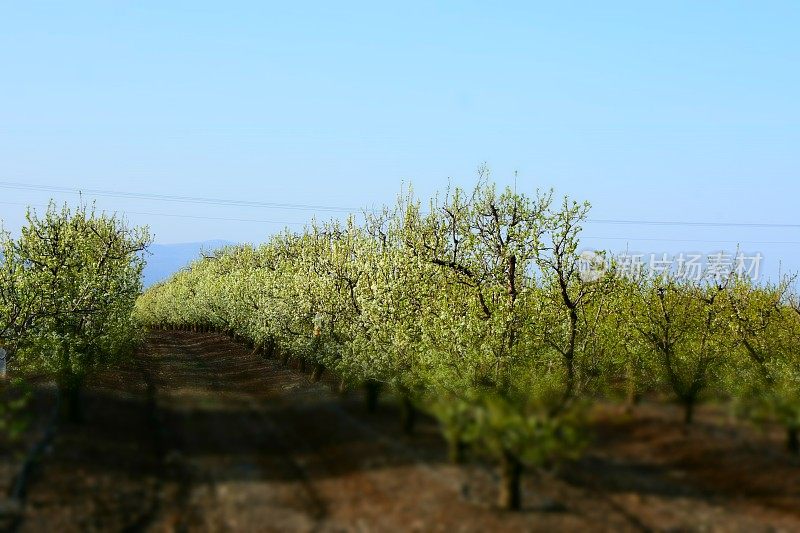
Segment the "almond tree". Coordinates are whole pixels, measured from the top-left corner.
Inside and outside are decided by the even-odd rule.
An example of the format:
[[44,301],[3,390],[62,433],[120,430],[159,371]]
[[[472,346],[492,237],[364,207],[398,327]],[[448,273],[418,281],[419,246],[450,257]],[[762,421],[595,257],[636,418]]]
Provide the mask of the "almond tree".
[[584,324],[584,311],[592,290],[579,287],[576,252],[578,223],[586,209],[569,203],[553,211],[550,193],[530,198],[509,189],[499,194],[490,186],[479,186],[469,195],[456,188],[441,204],[432,203],[431,213],[409,228],[410,247],[419,258],[439,268],[437,298],[428,302],[422,319],[422,350],[427,354],[432,394],[445,398],[443,423],[457,425],[450,439],[464,439],[480,453],[486,453],[499,462],[501,478],[498,505],[508,509],[518,509],[521,504],[521,476],[524,464],[537,465],[575,451],[578,437],[569,425],[573,396],[580,387],[585,374],[579,370],[589,340]]
[[144,263],[142,254],[150,240],[146,229],[129,228],[123,220],[80,207],[73,212],[66,206],[59,210],[52,203],[42,217],[31,211],[17,241],[4,240],[4,255],[18,264],[13,276],[24,304],[19,304],[31,311],[24,329],[16,342],[16,362],[21,368],[48,374],[54,378],[61,394],[63,413],[69,420],[78,421],[81,417],[79,394],[87,375],[111,364],[119,356],[132,348],[136,333],[131,314],[135,301],[141,290],[141,274]]
[[18,340],[30,325],[35,316],[35,311],[30,293],[26,291],[21,279],[24,271],[22,262],[16,252],[16,243],[8,232],[4,231],[0,228],[0,347],[4,348],[9,362],[12,358]]
[[[0,357],[2,357],[2,375],[0,375],[0,434],[14,440],[27,426],[27,421],[22,414],[29,398],[29,387],[18,377],[13,377],[13,370],[8,367],[13,366],[14,353],[20,339],[29,326],[34,315],[31,300],[21,284],[22,265],[14,250],[15,243],[9,234],[0,228]],[[7,372],[12,372],[10,378]]]
[[399,198],[396,208],[365,214],[364,230],[357,256],[360,270],[360,280],[354,291],[358,309],[355,315],[353,334],[349,349],[343,350],[343,372],[364,376],[373,391],[379,387],[389,387],[397,396],[400,401],[402,429],[407,433],[413,432],[418,406],[424,402],[429,379],[422,366],[427,354],[421,348],[422,324],[430,301],[441,296],[435,281],[439,268],[419,259],[408,245],[407,226],[411,219],[418,220],[419,205],[411,195]]
[[720,384],[733,346],[730,334],[730,322],[725,303],[725,290],[729,279],[696,282],[679,278],[669,273],[651,276],[643,275],[639,277],[636,296],[628,310],[630,323],[650,349],[660,371],[659,376],[663,384],[670,389],[684,408],[684,424],[692,424],[695,407],[702,395],[715,385]]
[[778,421],[786,430],[786,448],[793,454],[800,454],[800,361],[797,357],[797,347],[800,340],[800,306],[790,294],[791,279],[785,279],[774,285],[755,286],[748,278],[737,278],[727,293],[733,325],[733,332],[737,345],[738,363],[730,376],[731,389],[737,392],[748,414],[760,421]]

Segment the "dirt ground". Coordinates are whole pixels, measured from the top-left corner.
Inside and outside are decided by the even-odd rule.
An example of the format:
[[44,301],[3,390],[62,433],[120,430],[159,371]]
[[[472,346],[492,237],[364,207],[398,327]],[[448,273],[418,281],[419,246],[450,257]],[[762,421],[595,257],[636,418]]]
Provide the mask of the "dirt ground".
[[506,514],[491,507],[497,485],[493,469],[478,464],[465,467],[451,466],[433,420],[422,419],[413,437],[402,435],[397,407],[387,398],[374,414],[367,414],[357,393],[341,398],[330,383],[310,383],[307,375],[256,355],[220,335],[154,331],[132,364],[96,378],[85,395],[87,420],[83,426],[61,426],[31,479],[19,531],[708,531],[800,531],[800,462],[782,451],[779,435],[762,434],[733,422],[711,408],[700,409],[696,426],[685,434],[676,407],[644,404],[629,416],[611,407],[599,407],[593,415],[593,441],[582,459],[549,472],[525,474],[524,511]]

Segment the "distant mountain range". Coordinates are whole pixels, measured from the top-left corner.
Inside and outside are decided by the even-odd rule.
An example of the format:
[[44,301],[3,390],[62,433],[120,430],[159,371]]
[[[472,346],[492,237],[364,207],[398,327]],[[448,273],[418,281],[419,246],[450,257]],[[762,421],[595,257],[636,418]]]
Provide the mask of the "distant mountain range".
[[147,264],[143,275],[145,288],[164,280],[183,268],[199,257],[201,252],[210,251],[221,247],[236,244],[230,241],[220,240],[208,240],[210,241],[170,244],[154,244],[149,247],[149,253],[146,257]]

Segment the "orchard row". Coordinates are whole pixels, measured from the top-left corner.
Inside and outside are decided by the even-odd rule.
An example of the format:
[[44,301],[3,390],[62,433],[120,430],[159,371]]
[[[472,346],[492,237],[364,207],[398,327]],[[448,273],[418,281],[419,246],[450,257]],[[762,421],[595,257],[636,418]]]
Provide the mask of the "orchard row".
[[424,410],[438,418],[455,460],[467,453],[496,460],[501,472],[500,505],[507,508],[520,507],[520,478],[524,465],[539,465],[578,454],[586,444],[581,425],[587,404],[598,399],[634,402],[643,395],[671,396],[682,404],[686,423],[691,423],[695,405],[708,397],[732,402],[742,414],[785,425],[791,448],[796,452],[800,413],[800,315],[786,283],[759,287],[734,272],[698,282],[645,272],[636,277],[618,275],[613,267],[591,280],[580,274],[580,234],[590,206],[541,192],[531,196],[482,184],[470,191],[455,189],[426,203],[404,194],[393,207],[366,214],[361,224],[352,219],[310,224],[304,232],[278,234],[260,247],[240,246],[220,250],[147,291],[137,302],[135,316],[145,326],[221,331],[251,343],[267,356],[300,359],[317,379],[327,370],[342,378],[344,386],[365,386],[372,401],[380,389],[390,389],[401,399],[409,428],[414,408]]

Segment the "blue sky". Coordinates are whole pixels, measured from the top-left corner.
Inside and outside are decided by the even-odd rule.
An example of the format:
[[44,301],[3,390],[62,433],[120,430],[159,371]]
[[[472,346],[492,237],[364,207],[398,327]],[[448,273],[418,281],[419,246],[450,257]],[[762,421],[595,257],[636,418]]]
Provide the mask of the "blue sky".
[[[795,206],[800,190],[800,38],[800,4],[793,2],[522,2],[518,3],[428,2],[377,3],[139,2],[5,2],[0,9],[0,182],[344,207],[390,203],[404,182],[424,196],[453,183],[471,184],[479,165],[486,161],[500,185],[516,181],[519,189],[549,188],[592,202],[595,219],[799,223]],[[258,242],[284,225],[330,215],[309,210],[208,206],[100,196],[98,206],[128,213],[132,222],[149,224],[160,243],[218,239]],[[735,249],[763,252],[770,268],[800,269],[800,228],[753,228],[621,226],[595,223],[586,227],[587,245],[647,252]],[[0,216],[11,231],[19,227],[25,204],[41,205],[50,197],[74,201],[74,194],[0,188]],[[184,217],[232,218],[275,221],[262,223]]]

